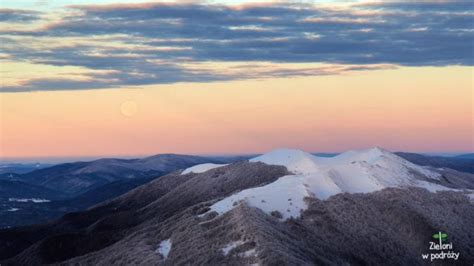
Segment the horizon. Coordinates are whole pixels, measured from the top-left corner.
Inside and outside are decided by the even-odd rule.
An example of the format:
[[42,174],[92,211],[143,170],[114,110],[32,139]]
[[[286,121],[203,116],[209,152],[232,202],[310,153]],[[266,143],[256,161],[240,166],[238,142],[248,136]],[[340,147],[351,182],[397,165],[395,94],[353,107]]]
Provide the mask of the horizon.
[[[257,156],[282,148],[277,148],[262,152],[256,152],[225,154],[220,153],[210,154],[197,154],[175,153],[158,153],[142,155],[109,155],[87,156],[56,156],[50,157],[46,156],[40,157],[26,157],[4,158],[0,158],[0,165],[20,163],[18,164],[33,164],[37,163],[44,164],[56,164],[80,162],[85,162],[103,159],[140,159],[154,156],[167,154],[182,155],[188,155],[206,157],[224,157],[253,156]],[[411,153],[429,156],[451,157],[474,153],[474,151],[468,152],[434,152],[412,151],[403,151],[399,150],[395,151],[389,150],[391,152],[396,153],[400,152],[405,153]],[[336,152],[326,151],[304,151],[316,155],[337,155],[348,151],[359,150],[363,150],[378,147],[376,146],[372,147],[368,147],[357,149]]]

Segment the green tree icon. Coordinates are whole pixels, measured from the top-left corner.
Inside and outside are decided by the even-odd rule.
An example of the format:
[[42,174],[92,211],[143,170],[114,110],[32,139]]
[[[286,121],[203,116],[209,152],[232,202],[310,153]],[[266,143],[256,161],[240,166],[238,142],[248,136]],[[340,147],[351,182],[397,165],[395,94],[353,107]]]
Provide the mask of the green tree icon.
[[432,236],[434,239],[438,239],[440,243],[440,245],[442,244],[442,240],[448,239],[446,238],[448,237],[447,233],[438,232],[438,233],[432,235]]

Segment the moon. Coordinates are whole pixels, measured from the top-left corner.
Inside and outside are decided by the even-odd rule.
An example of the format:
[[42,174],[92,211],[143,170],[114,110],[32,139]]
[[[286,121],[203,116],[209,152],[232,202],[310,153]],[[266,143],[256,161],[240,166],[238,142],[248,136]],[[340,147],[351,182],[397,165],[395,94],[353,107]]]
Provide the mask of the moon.
[[127,117],[131,117],[135,115],[136,114],[138,110],[138,106],[136,102],[130,100],[126,100],[128,101],[123,102],[120,107],[121,114]]

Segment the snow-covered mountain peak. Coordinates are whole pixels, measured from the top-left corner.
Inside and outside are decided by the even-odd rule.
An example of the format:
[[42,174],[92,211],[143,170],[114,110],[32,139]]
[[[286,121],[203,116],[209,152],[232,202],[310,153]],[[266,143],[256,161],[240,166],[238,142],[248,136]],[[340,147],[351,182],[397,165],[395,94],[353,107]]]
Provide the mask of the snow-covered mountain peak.
[[396,155],[389,151],[380,147],[372,147],[374,148],[365,149],[357,151],[360,156],[365,156],[368,160],[373,159],[382,156],[396,156]]
[[269,165],[281,165],[286,167],[290,171],[296,174],[308,173],[312,172],[317,171],[317,166],[315,162],[315,156],[301,150],[295,149],[277,149],[256,157],[250,160],[250,162],[262,162]]
[[399,184],[404,184],[416,175],[426,177],[432,179],[438,179],[440,175],[421,166],[412,163],[387,150],[378,147],[369,149],[349,151],[328,159],[326,160],[319,160],[320,166],[325,166],[325,168],[341,169],[347,169],[348,173],[356,176],[357,169],[363,168],[369,174],[378,176],[388,182],[402,182]]
[[293,174],[281,177],[277,180],[264,186],[243,190],[212,205],[211,209],[220,213],[224,213],[235,207],[237,203],[243,201],[252,206],[259,208],[268,213],[278,211],[284,219],[291,217],[298,217],[301,211],[307,208],[304,198],[311,197],[323,200],[340,193],[368,193],[391,187],[422,187],[430,191],[449,190],[449,188],[439,185],[434,182],[428,182],[439,178],[439,174],[409,162],[389,151],[379,148],[373,148],[362,150],[345,152],[337,156],[328,158],[315,156],[303,151],[290,149],[278,149],[254,158],[249,162],[261,162],[271,165],[283,165]]
[[384,158],[388,159],[397,160],[402,159],[393,153],[387,150],[377,147],[373,148],[360,150],[353,150],[342,153],[330,159],[331,162],[334,163],[338,162],[343,163],[362,162],[366,162],[371,164],[379,160]]

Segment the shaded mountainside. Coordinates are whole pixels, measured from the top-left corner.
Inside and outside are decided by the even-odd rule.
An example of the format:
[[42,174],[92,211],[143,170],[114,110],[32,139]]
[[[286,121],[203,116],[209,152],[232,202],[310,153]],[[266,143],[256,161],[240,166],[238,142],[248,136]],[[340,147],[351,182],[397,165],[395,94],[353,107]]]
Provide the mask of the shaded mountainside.
[[[426,252],[432,234],[439,231],[447,232],[456,250],[461,253],[459,265],[471,263],[474,258],[474,236],[471,227],[474,222],[474,206],[465,193],[450,190],[434,193],[422,188],[386,188],[370,193],[340,193],[323,200],[314,197],[306,198],[307,207],[298,218],[281,219],[281,214],[275,212],[270,215],[258,208],[252,207],[244,201],[236,202],[230,210],[222,214],[210,211],[213,204],[239,192],[253,188],[267,186],[280,178],[291,174],[285,166],[270,165],[260,162],[239,162],[198,173],[183,174],[176,172],[161,177],[86,211],[68,214],[60,219],[46,224],[0,231],[0,264],[5,265],[35,265],[49,263],[93,265],[110,265],[116,263],[150,265],[237,265],[257,263],[267,265],[303,265],[307,264],[330,265],[422,265],[421,254]],[[454,171],[440,179],[430,181],[450,183],[452,187],[460,188],[471,182],[473,175],[467,174],[459,177]],[[292,199],[283,198],[291,205]]]
[[45,204],[48,204],[49,200],[60,200],[66,198],[67,195],[59,191],[53,190],[46,188],[25,183],[20,181],[10,180],[0,180],[0,228],[12,226],[45,221],[49,219],[58,217],[56,211],[45,208]]
[[9,198],[35,198],[58,199],[65,198],[67,195],[59,191],[51,189],[33,185],[23,182],[15,180],[0,180],[0,198],[8,199]]
[[268,166],[261,163],[248,163],[244,162],[211,170],[201,174],[192,174],[182,175],[175,173],[164,176],[137,188],[109,202],[84,212],[67,214],[62,218],[49,224],[4,230],[0,230],[0,246],[5,247],[0,250],[0,260],[16,255],[13,261],[27,259],[21,263],[27,264],[50,263],[64,260],[104,248],[116,242],[150,222],[163,221],[194,205],[217,198],[227,196],[236,191],[270,182],[288,173],[283,167]]
[[[404,190],[391,188],[368,194],[339,194],[326,201],[310,200],[309,206],[300,219],[292,219],[283,223],[276,218],[243,204],[221,216],[210,216],[199,218],[198,214],[206,208],[206,204],[188,208],[165,220],[157,218],[119,241],[98,252],[89,254],[69,260],[67,264],[110,264],[118,262],[146,265],[154,264],[171,265],[247,265],[255,263],[268,265],[422,265],[421,254],[428,252],[431,235],[439,230],[450,232],[450,240],[462,255],[458,261],[459,265],[467,265],[474,257],[474,251],[471,245],[474,237],[469,228],[474,220],[474,209],[465,196],[450,192],[435,195],[424,190],[415,188]],[[166,259],[156,251],[160,244],[170,238],[172,248]]]
[[450,157],[434,156],[430,156],[413,153],[397,152],[396,154],[401,157],[413,163],[424,166],[430,166],[436,168],[450,168],[458,171],[472,173],[474,174],[474,158],[467,157]]
[[57,207],[64,206],[71,206],[75,208],[73,211],[84,209],[102,202],[119,196],[139,186],[147,183],[156,178],[159,178],[159,176],[155,177],[149,178],[148,177],[142,178],[138,178],[122,180],[115,181],[107,184],[98,188],[90,190],[71,199],[60,201],[55,201],[50,203],[49,205]]
[[134,188],[153,180],[153,178],[135,178],[133,179],[121,180],[110,183],[79,195],[73,198],[67,199],[60,199],[41,203],[23,202],[11,202],[7,200],[4,201],[4,208],[0,209],[0,214],[5,214],[0,216],[0,228],[30,225],[47,222],[52,219],[57,218],[66,213],[81,211],[99,203],[116,197]]

